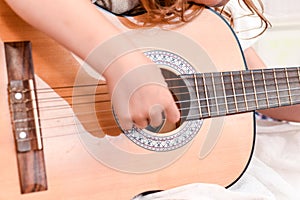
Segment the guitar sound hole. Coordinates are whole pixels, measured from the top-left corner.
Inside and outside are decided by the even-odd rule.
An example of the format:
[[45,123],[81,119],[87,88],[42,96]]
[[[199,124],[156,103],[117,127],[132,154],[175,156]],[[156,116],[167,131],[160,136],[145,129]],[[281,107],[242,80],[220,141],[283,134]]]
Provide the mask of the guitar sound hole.
[[[126,137],[139,146],[148,150],[158,152],[171,151],[187,145],[193,139],[200,129],[203,121],[198,119],[191,120],[190,114],[194,114],[192,108],[193,103],[191,100],[194,93],[193,83],[191,83],[186,79],[183,80],[178,74],[190,74],[195,72],[194,68],[183,58],[171,52],[156,50],[146,52],[145,53],[151,60],[160,65],[165,67],[161,68],[163,75],[171,93],[172,93],[181,115],[180,121],[176,124],[172,124],[165,120],[160,127],[153,128],[149,126],[145,129],[139,129],[123,130]],[[165,134],[158,134],[163,133]]]
[[168,85],[169,89],[172,94],[178,108],[180,112],[181,117],[179,121],[175,124],[171,124],[167,122],[163,115],[163,121],[161,125],[157,127],[153,127],[149,125],[146,129],[152,132],[157,133],[164,133],[169,132],[176,129],[177,128],[184,122],[185,122],[189,112],[190,104],[190,98],[188,89],[184,81],[176,74],[168,69],[162,68],[161,70],[164,77]]

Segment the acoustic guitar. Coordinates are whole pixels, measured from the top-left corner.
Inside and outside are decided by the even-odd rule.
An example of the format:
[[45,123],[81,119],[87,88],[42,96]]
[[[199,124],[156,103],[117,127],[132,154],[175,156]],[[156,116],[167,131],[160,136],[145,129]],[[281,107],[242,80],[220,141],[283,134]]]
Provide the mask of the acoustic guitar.
[[200,15],[190,23],[171,31],[151,30],[145,33],[147,38],[162,38],[155,48],[145,48],[145,55],[162,66],[162,72],[181,112],[181,121],[176,124],[164,123],[161,127],[155,128],[124,130],[118,126],[118,120],[114,113],[104,81],[92,76],[73,55],[58,44],[20,19],[4,2],[0,0],[0,18],[1,58],[0,79],[1,99],[0,170],[0,199],[130,199],[143,192],[155,190],[164,190],[191,183],[210,183],[229,187],[237,181],[245,171],[251,159],[255,140],[254,110],[294,104],[299,101],[295,90],[299,85],[299,69],[287,69],[247,70],[242,51],[235,35],[223,18],[210,9],[204,9]]

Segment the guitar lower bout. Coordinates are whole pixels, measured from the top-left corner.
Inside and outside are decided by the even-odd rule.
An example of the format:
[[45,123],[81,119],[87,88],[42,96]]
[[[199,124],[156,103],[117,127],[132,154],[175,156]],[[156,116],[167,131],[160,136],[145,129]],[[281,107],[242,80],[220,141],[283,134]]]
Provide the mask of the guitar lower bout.
[[[144,130],[143,135],[133,132],[131,137],[124,135],[118,125],[112,111],[109,97],[105,83],[98,80],[91,80],[92,85],[96,83],[97,87],[81,92],[85,94],[90,92],[94,95],[99,90],[102,95],[98,95],[93,99],[95,103],[85,104],[81,109],[93,113],[74,117],[74,113],[81,111],[74,109],[71,95],[75,95],[74,90],[63,92],[60,88],[67,88],[75,82],[80,66],[68,51],[18,18],[3,1],[0,1],[1,39],[5,41],[30,41],[32,45],[32,56],[35,67],[38,98],[44,102],[38,100],[43,149],[35,150],[44,153],[44,165],[46,180],[33,178],[41,175],[41,171],[31,167],[27,168],[33,176],[29,180],[28,194],[22,194],[21,177],[18,173],[20,169],[26,171],[17,164],[18,154],[13,128],[11,123],[8,99],[6,61],[3,48],[1,52],[0,87],[2,95],[0,103],[3,110],[0,114],[0,125],[2,129],[0,136],[0,159],[6,161],[0,163],[1,172],[0,186],[5,193],[0,193],[0,199],[20,199],[27,200],[56,199],[129,199],[142,192],[150,190],[164,190],[183,185],[197,182],[217,184],[228,187],[240,178],[247,167],[251,158],[255,136],[253,112],[226,116],[219,110],[226,110],[209,106],[214,104],[213,99],[202,99],[203,94],[215,95],[211,89],[203,86],[212,86],[208,80],[221,81],[208,76],[208,66],[213,66],[214,71],[237,70],[244,69],[245,65],[241,51],[232,32],[222,19],[210,10],[205,9],[193,22],[179,28],[178,32],[190,38],[202,48],[198,51],[185,51],[191,45],[177,47],[182,53],[176,54],[165,51],[158,51],[154,50],[147,53],[157,62],[161,59],[164,74],[166,79],[177,79],[177,84],[183,85],[183,89],[171,89],[181,111],[183,118],[179,124],[169,124],[160,130],[163,134],[158,135],[168,139],[163,141],[158,137],[154,141],[137,137],[137,135],[152,139],[153,135],[157,136],[152,129]],[[180,57],[193,67],[185,66],[168,65],[169,60]],[[38,179],[48,187],[40,187],[32,191],[31,186],[39,186]],[[165,147],[166,143],[178,144],[177,142],[184,145]],[[227,111],[233,110],[235,106],[230,104]],[[52,111],[47,106],[61,108]],[[27,158],[26,162],[33,164],[32,160]],[[45,88],[51,92],[40,92]],[[138,141],[147,147],[137,145]],[[25,70],[22,65],[19,70]],[[221,116],[214,117],[217,113]],[[57,101],[51,101],[53,97]],[[43,191],[35,192],[39,189]]]

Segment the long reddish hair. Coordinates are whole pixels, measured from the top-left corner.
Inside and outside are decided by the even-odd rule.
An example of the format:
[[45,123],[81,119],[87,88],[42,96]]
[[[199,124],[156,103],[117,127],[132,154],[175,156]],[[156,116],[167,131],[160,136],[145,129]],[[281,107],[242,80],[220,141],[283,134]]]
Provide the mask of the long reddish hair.
[[[191,20],[195,17],[201,12],[204,7],[203,5],[192,3],[187,0],[140,0],[140,9],[145,10],[145,13],[141,15],[137,15],[134,22],[123,18],[119,19],[128,26],[132,28],[141,27],[151,27],[165,25],[169,25],[174,24],[181,25]],[[251,0],[239,0],[240,3],[243,2],[248,8],[251,12],[251,14],[259,16],[262,22],[264,28],[263,32],[270,26],[269,22],[263,14],[264,10],[263,4],[261,0],[257,0],[258,6]],[[217,12],[218,11],[228,19],[233,27],[234,25],[230,13],[221,8],[216,8]]]

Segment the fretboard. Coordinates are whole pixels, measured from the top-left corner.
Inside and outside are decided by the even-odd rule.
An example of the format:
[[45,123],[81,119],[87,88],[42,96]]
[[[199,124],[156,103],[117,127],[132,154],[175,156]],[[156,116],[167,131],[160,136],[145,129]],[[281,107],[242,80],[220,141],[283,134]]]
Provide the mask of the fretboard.
[[300,70],[297,66],[292,68],[280,68],[256,70],[234,71],[226,72],[201,73],[185,75],[181,75],[181,78],[185,80],[194,91],[191,107],[192,113],[190,118],[205,118],[221,116],[257,110],[292,105],[300,103]]

